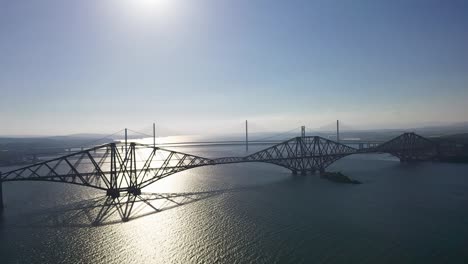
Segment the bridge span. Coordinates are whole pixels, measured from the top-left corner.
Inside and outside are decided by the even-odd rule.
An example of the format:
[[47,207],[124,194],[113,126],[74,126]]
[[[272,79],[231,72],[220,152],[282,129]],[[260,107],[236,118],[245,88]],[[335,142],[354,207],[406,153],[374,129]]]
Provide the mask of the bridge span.
[[42,181],[66,183],[89,187],[105,191],[107,196],[111,199],[119,199],[124,196],[137,197],[141,194],[141,189],[162,179],[179,172],[197,167],[249,162],[263,162],[277,165],[289,169],[294,174],[303,174],[319,172],[323,173],[327,167],[336,161],[348,155],[363,153],[389,153],[399,158],[402,162],[411,161],[432,160],[438,157],[438,147],[436,143],[414,133],[405,133],[393,139],[373,147],[359,149],[318,136],[308,136],[296,137],[243,157],[225,157],[212,159],[166,149],[151,145],[132,143],[123,146],[115,143],[109,143],[24,167],[0,174],[0,198],[3,182],[26,181]]

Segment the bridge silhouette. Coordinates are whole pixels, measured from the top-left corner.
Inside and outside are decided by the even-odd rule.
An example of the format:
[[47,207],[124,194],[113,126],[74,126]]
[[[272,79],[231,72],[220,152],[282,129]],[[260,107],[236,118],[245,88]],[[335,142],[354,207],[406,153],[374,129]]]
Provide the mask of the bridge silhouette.
[[253,162],[261,162],[273,164],[289,169],[294,174],[323,173],[327,167],[339,159],[353,154],[368,153],[388,153],[399,158],[403,162],[433,160],[438,158],[438,145],[430,140],[414,133],[405,133],[382,144],[366,148],[356,148],[318,136],[306,136],[296,137],[243,157],[224,157],[212,159],[166,149],[153,145],[133,143],[126,144],[118,143],[109,143],[24,167],[0,174],[0,199],[2,199],[1,186],[3,182],[28,181],[40,181],[65,183],[89,187],[105,191],[110,204],[115,204],[124,221],[129,219],[134,203],[141,198],[143,188],[167,177],[182,171],[200,167],[227,164]]

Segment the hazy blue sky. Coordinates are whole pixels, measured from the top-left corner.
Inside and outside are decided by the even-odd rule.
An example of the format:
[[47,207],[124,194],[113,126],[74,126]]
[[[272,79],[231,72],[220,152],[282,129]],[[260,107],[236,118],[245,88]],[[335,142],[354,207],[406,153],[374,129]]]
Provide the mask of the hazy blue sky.
[[0,134],[61,134],[85,132],[110,132],[126,127],[137,129],[148,125],[154,121],[173,130],[191,133],[233,131],[246,119],[266,129],[284,130],[303,124],[317,128],[338,119],[356,128],[402,127],[439,122],[468,121],[468,1],[394,0],[385,1],[333,0],[314,1],[232,0],[56,0],[0,0]]

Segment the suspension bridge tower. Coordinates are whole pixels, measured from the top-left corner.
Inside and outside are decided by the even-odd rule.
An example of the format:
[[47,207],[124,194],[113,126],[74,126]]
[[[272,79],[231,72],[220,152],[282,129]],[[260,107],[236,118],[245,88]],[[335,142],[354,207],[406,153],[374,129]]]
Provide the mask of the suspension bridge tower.
[[339,120],[337,120],[336,123],[336,139],[338,143],[340,142],[339,127]]

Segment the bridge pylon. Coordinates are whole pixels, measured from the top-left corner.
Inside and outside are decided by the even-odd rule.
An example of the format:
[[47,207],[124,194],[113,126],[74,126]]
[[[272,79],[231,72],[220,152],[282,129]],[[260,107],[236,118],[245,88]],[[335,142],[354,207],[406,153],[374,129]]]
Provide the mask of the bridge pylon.
[[109,182],[109,186],[106,192],[106,195],[114,199],[120,197],[120,192],[118,189],[118,180],[117,176],[118,172],[117,165],[117,160],[118,150],[115,143],[111,143],[109,144],[110,152],[110,169]]
[[[122,158],[119,153],[115,143],[110,143],[110,174],[109,179],[110,185],[106,192],[109,197],[116,199],[120,197],[125,195],[120,194],[125,192],[134,196],[141,195],[141,191],[140,184],[138,180],[138,173],[141,171],[137,168],[136,151],[136,143],[131,143],[125,152],[125,156]],[[157,149],[153,146],[153,152]],[[124,186],[121,185],[125,182]]]

